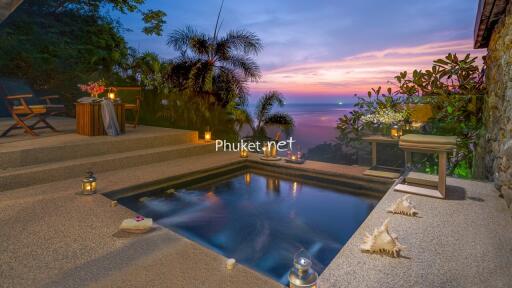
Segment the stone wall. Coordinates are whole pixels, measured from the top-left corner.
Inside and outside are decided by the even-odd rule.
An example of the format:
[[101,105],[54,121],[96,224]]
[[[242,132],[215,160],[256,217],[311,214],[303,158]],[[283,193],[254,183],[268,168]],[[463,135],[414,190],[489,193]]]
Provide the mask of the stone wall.
[[509,207],[512,202],[512,1],[508,6],[506,14],[500,21],[493,32],[488,48],[486,80],[488,91],[484,107],[484,122],[486,129],[486,135],[483,141],[485,164],[488,178],[493,179]]

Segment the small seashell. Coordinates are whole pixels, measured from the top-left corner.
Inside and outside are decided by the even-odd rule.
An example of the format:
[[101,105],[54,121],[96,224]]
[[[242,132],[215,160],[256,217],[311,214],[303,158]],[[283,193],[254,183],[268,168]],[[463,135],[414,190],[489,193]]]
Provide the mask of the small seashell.
[[112,201],[111,203],[111,207],[115,207],[118,206],[118,202],[116,201]]
[[172,188],[167,190],[164,192],[167,194],[172,194],[176,193],[176,190]]
[[233,258],[231,258],[227,260],[226,263],[226,267],[228,270],[232,270],[234,267],[236,263],[236,260]]
[[410,200],[407,198],[411,195],[406,195],[398,199],[388,210],[387,208],[387,212],[395,214],[400,214],[408,216],[414,216],[419,213],[418,212],[414,207]]
[[390,256],[394,257],[398,257],[401,250],[406,247],[399,244],[397,240],[397,236],[389,233],[388,226],[389,219],[388,217],[380,228],[374,230],[374,231],[370,236],[367,232],[363,243],[360,247],[361,251],[366,251],[372,253],[384,253]]

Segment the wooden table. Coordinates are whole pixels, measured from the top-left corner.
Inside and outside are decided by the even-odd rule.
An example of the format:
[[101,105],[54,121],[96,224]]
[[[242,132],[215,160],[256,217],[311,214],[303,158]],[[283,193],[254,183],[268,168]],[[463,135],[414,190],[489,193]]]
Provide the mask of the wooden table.
[[[399,138],[394,138],[378,135],[370,135],[372,136],[363,137],[362,139],[363,141],[371,143],[371,147],[372,167],[363,173],[364,174],[370,176],[374,176],[386,178],[395,179],[400,176],[401,168],[393,167],[382,166],[377,165],[377,144],[379,143],[394,144],[398,145],[399,141]],[[392,170],[390,171],[384,171],[386,170]]]
[[[99,136],[108,135],[105,130],[102,118],[101,109],[101,103],[75,103],[76,107],[76,132],[81,135],[92,136]],[[121,133],[125,133],[125,115],[124,104],[120,103],[114,104],[117,119]]]

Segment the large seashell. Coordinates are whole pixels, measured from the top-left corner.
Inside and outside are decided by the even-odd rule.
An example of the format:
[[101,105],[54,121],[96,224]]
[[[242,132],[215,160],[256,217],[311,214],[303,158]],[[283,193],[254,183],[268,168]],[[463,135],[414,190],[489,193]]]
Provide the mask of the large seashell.
[[388,228],[388,223],[389,219],[388,217],[380,228],[374,230],[372,236],[367,233],[364,239],[364,243],[360,247],[361,251],[366,251],[372,253],[384,253],[389,255],[393,257],[398,257],[400,253],[401,249],[405,248],[405,246],[400,245],[397,240],[397,236],[389,233]]
[[407,198],[411,195],[405,195],[396,201],[387,211],[388,212],[395,214],[400,214],[408,216],[414,216],[419,213],[418,212],[414,207],[410,200]]

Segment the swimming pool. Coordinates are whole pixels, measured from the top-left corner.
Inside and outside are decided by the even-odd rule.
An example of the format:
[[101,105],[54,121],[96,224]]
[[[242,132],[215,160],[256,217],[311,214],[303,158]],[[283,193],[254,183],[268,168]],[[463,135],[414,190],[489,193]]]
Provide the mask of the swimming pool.
[[120,204],[146,217],[151,217],[157,223],[223,255],[273,278],[284,285],[288,283],[288,272],[292,265],[294,254],[303,249],[307,250],[312,257],[313,267],[319,274],[323,271],[377,204],[379,198],[349,193],[301,181],[255,170],[247,170],[218,179],[200,180],[183,188],[171,189],[178,186],[165,187],[117,199]]

